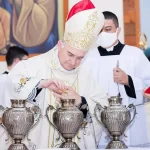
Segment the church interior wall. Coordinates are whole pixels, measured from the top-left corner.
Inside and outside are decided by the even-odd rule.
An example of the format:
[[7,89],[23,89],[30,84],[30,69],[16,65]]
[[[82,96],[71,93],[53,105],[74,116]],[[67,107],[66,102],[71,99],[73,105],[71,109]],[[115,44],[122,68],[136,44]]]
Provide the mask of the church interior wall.
[[[91,0],[96,6],[98,8],[102,11],[106,11],[106,10],[114,12],[118,17],[119,19],[120,26],[122,30],[121,31],[120,38],[119,36],[120,41],[124,43],[124,23],[123,16],[124,18],[123,13],[123,0],[104,0],[106,1],[102,0]],[[141,20],[140,18],[141,24],[141,32],[146,33],[146,34],[148,38],[149,41],[150,37],[150,32],[149,28],[150,26],[150,22],[147,17],[145,17],[147,13],[150,14],[150,9],[148,9],[149,4],[150,6],[150,1],[148,0],[140,0],[140,12]],[[6,70],[6,64],[5,62],[1,60],[0,63],[0,73],[1,73]],[[80,0],[68,0],[69,9],[70,7]],[[150,48],[150,42],[148,42],[149,46]]]

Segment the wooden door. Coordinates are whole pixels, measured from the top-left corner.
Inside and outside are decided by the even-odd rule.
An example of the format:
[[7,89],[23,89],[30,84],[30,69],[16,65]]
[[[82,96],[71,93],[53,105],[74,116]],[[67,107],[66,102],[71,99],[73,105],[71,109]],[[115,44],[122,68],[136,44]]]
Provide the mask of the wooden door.
[[124,16],[124,34],[125,44],[131,45],[134,46],[138,46],[139,41],[140,25],[140,14],[139,10],[140,12],[139,5],[139,0],[123,0]]

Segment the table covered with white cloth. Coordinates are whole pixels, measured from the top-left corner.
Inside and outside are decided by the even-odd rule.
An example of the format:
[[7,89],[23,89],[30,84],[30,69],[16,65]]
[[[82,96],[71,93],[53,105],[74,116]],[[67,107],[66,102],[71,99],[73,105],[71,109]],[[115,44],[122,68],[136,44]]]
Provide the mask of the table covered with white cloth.
[[[150,148],[146,148],[146,147],[143,148],[139,147],[129,147],[128,149],[137,150],[150,150]],[[56,148],[52,149],[35,149],[38,150],[68,150],[70,149],[62,148]],[[87,149],[90,150],[97,150],[95,149]],[[102,150],[106,150],[104,149],[99,149]],[[117,150],[119,150],[118,148]],[[121,148],[120,150],[122,150]],[[81,148],[81,150],[82,150],[82,149]],[[127,149],[126,149],[126,150],[127,150]]]

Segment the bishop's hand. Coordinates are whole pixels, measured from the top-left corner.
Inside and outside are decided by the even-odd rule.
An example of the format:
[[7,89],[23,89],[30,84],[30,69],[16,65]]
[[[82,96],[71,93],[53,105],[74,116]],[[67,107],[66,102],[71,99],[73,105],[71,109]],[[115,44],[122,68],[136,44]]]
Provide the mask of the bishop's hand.
[[47,88],[56,93],[61,94],[63,93],[64,92],[62,91],[67,89],[67,87],[64,83],[64,82],[58,79],[50,79],[52,80],[48,79],[45,79],[40,81],[40,85],[37,87],[42,88]]
[[113,72],[114,82],[119,83],[117,84],[129,85],[128,80],[128,76],[124,71],[117,67],[113,69]]
[[56,97],[56,100],[59,101],[60,104],[60,100],[63,99],[75,99],[75,105],[78,106],[81,104],[81,97],[78,93],[77,94],[75,90],[70,87],[66,87],[68,88],[61,94],[56,93],[52,94],[55,96],[53,97]]

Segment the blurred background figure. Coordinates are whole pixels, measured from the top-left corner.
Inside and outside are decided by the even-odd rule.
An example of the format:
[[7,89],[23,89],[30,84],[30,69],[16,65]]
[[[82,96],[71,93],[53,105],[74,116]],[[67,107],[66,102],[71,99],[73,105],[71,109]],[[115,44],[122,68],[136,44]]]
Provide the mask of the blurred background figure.
[[7,53],[6,56],[6,61],[9,72],[19,61],[28,59],[28,52],[21,48],[16,46],[11,47],[9,48]]
[[143,49],[143,51],[145,55],[148,59],[150,62],[150,47],[148,47],[148,40],[146,35],[141,33],[139,37],[139,47],[142,51]]
[[4,73],[0,75],[0,98],[2,97],[3,91],[5,84],[6,79],[7,81],[7,76],[9,72],[16,64],[22,60],[24,60],[28,59],[28,52],[21,48],[16,46],[11,47],[9,48],[7,53],[6,56],[7,69]]

